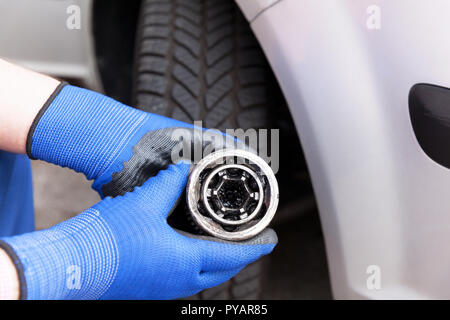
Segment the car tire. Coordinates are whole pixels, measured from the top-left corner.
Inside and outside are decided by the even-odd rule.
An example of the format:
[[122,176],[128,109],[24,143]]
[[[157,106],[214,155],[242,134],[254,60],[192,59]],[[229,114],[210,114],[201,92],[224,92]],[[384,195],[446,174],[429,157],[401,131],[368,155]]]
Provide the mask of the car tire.
[[[233,0],[143,0],[141,6],[137,32],[133,84],[133,105],[142,110],[167,116],[183,121],[191,123],[195,120],[202,120],[205,127],[223,130],[227,128],[270,128],[270,118],[269,113],[270,99],[268,93],[273,77],[264,55],[247,22]],[[225,283],[214,288],[207,289],[192,297],[196,299],[258,299],[262,290],[265,259],[261,259],[243,269],[239,274]]]

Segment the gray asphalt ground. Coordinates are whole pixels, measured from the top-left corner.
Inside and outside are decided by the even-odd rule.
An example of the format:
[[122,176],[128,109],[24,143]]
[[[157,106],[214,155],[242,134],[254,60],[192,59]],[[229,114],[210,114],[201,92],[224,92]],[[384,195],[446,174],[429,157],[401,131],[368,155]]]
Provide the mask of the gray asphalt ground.
[[99,201],[100,198],[95,191],[90,188],[91,182],[87,181],[84,175],[80,174],[68,169],[40,161],[32,161],[33,179],[35,213],[36,229],[44,229],[69,218],[83,211]]
[[[283,223],[279,223],[276,228],[279,238],[279,244],[271,255],[267,265],[267,271],[264,281],[265,287],[262,298],[267,299],[330,299],[331,297],[324,246],[317,212],[306,214],[298,214]],[[37,229],[44,229],[73,216],[88,208],[100,200],[96,192],[90,188],[91,182],[86,181],[84,176],[66,168],[63,168],[40,161],[32,161],[36,225]]]

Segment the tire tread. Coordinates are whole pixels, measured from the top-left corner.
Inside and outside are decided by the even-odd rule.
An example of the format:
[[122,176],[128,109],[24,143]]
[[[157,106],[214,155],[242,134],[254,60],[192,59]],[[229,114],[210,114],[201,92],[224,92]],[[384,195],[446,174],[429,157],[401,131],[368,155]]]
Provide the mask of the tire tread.
[[[268,106],[267,93],[267,62],[245,19],[233,0],[143,0],[137,38],[134,84],[134,104],[140,109],[172,117],[185,122],[203,119],[203,126],[221,129],[238,127],[245,128],[268,128],[267,111]],[[245,268],[232,279],[216,287],[205,290],[194,297],[200,299],[258,299],[261,289],[262,260],[259,260]]]

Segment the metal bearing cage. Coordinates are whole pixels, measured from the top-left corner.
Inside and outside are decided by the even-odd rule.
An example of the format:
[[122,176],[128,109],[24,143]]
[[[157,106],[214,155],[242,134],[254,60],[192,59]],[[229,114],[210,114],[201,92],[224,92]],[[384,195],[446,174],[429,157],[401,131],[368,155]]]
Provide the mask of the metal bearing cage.
[[223,149],[210,154],[201,160],[193,169],[188,179],[186,196],[188,210],[195,224],[202,230],[211,235],[224,240],[238,241],[248,239],[255,236],[266,228],[274,216],[278,205],[279,197],[278,185],[274,173],[263,159],[251,152],[238,149]]

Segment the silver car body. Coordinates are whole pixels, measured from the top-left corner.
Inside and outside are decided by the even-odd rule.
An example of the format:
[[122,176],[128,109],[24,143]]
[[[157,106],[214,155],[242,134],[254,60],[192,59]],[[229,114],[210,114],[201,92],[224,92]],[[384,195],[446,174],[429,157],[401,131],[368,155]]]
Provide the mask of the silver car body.
[[[91,21],[92,13],[92,0],[0,0],[0,56],[10,61],[27,67],[37,71],[46,73],[56,77],[73,79],[94,90],[101,91],[102,87],[95,60]],[[79,19],[80,25],[73,24],[74,19]]]

